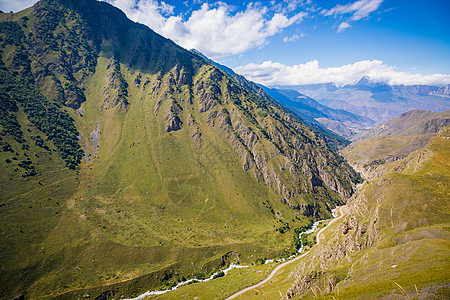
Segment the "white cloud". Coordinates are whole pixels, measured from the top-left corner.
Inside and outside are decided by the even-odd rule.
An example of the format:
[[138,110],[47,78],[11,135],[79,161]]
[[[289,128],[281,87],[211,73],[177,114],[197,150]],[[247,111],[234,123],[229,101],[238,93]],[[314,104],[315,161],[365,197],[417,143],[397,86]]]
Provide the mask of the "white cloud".
[[331,16],[342,15],[350,13],[352,14],[350,20],[355,21],[359,20],[366,17],[371,13],[379,8],[383,0],[360,0],[353,3],[350,3],[346,5],[338,5],[329,10],[324,10],[325,16]]
[[441,74],[427,75],[423,75],[416,73],[411,73],[396,71],[395,67],[389,66],[378,60],[369,60],[359,61],[352,64],[345,65],[338,67],[320,68],[317,59],[303,64],[288,66],[283,64],[270,61],[266,61],[261,64],[250,64],[234,68],[235,72],[244,76],[248,79],[267,86],[282,85],[296,85],[322,83],[333,83],[338,86],[342,86],[348,84],[353,84],[360,80],[363,76],[368,76],[371,80],[385,82],[394,85],[412,85],[416,84],[435,85],[441,86],[450,84],[450,75]]
[[350,24],[346,22],[342,22],[339,26],[337,30],[338,33],[341,32],[347,28],[351,27],[351,25]]
[[285,43],[288,42],[292,42],[299,39],[300,37],[299,35],[295,34],[294,34],[290,37],[284,37],[283,40]]
[[173,7],[164,3],[159,4],[156,0],[141,0],[137,3],[133,0],[108,0],[108,2],[122,9],[130,19],[144,24],[166,37],[171,39],[187,49],[195,48],[211,58],[218,58],[242,53],[250,49],[260,47],[267,43],[269,37],[279,33],[285,28],[300,22],[307,16],[307,12],[300,12],[294,15],[280,12],[273,14],[266,6],[250,3],[244,11],[234,12],[235,8],[219,1],[214,6],[204,3],[198,10],[192,11],[191,15],[185,21],[182,15],[173,15]]
[[312,0],[284,0],[284,3],[287,3],[287,6],[285,7],[285,11],[293,11],[299,8],[300,7],[304,7],[308,6],[312,4]]
[[11,11],[16,12],[18,12],[24,9],[34,5],[37,1],[38,0],[13,0],[15,1],[7,0],[0,0],[0,8],[3,12],[8,13]]
[[303,33],[299,34],[301,35],[295,34],[294,34],[290,37],[284,37],[283,40],[285,43],[288,42],[292,42],[299,39],[299,38],[304,37],[305,37],[305,34]]

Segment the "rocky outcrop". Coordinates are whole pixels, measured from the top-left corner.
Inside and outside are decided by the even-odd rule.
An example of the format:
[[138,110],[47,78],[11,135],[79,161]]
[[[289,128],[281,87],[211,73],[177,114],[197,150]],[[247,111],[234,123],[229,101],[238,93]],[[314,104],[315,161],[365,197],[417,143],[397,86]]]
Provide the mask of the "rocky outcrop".
[[[298,210],[305,215],[319,217],[325,210],[330,210],[342,200],[332,196],[333,192],[345,200],[352,196],[354,185],[354,178],[358,177],[348,165],[340,158],[330,150],[324,141],[294,120],[287,114],[275,107],[260,106],[255,95],[249,95],[247,91],[235,85],[217,69],[209,67],[205,67],[193,84],[193,93],[198,102],[198,112],[203,115],[207,124],[221,131],[242,161],[242,168],[253,175],[257,181],[261,180],[280,194],[281,201],[293,209]],[[325,200],[326,205],[313,205],[307,202],[308,197]],[[249,99],[256,101],[243,103],[240,99]],[[258,115],[254,114],[257,109],[265,112]]]
[[[287,291],[283,299],[289,299],[293,297],[318,295],[333,292],[340,281],[344,281],[351,278],[351,273],[349,272],[346,277],[338,277],[327,273],[325,270],[331,269],[337,265],[343,265],[350,264],[354,261],[354,257],[363,251],[368,249],[380,240],[380,234],[378,222],[378,207],[373,211],[369,220],[365,219],[365,215],[357,214],[361,210],[367,212],[369,208],[363,196],[355,195],[348,205],[350,213],[340,224],[336,230],[336,234],[331,239],[321,243],[317,247],[312,255],[295,269],[289,276],[294,279],[293,284]],[[316,293],[312,290],[316,288]]]
[[165,120],[167,121],[166,128],[166,132],[176,131],[181,129],[182,122],[178,116],[176,115],[170,114],[166,116]]
[[328,293],[333,291],[338,281],[336,277],[330,275],[325,272],[321,271],[316,271],[303,275],[295,280],[295,284],[289,289],[284,297],[282,297],[283,300],[290,299],[296,296],[303,295],[306,293],[311,296],[315,296],[324,292]]
[[117,107],[121,108],[125,108],[128,104],[127,98],[128,94],[128,85],[123,76],[120,67],[120,63],[115,58],[111,58],[106,68],[108,72],[105,80],[102,94],[103,96],[103,103],[101,108],[105,110],[111,109]]

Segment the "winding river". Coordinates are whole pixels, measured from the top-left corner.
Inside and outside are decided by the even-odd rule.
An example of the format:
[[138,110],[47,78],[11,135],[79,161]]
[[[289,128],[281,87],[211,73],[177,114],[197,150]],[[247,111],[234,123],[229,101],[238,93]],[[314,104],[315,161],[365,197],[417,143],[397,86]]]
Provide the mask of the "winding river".
[[[278,271],[285,266],[292,263],[309,254],[309,251],[304,253],[296,256],[291,260],[289,260],[279,265],[271,272],[267,278],[256,284],[249,287],[245,288],[226,298],[225,300],[230,300],[235,298],[241,295],[246,292],[254,289],[261,286],[266,283],[273,278]],[[324,227],[318,232],[317,237],[317,244],[321,243],[320,242],[320,234],[333,223],[340,219],[344,216],[343,210],[345,206],[336,207],[333,211],[333,215],[334,219],[333,219]],[[307,232],[311,233],[313,229],[315,229],[321,221],[314,222],[313,228],[307,231],[300,233],[300,239],[302,234],[306,234]],[[336,218],[336,211],[340,211],[340,216]],[[303,244],[300,248],[301,249],[303,248]]]

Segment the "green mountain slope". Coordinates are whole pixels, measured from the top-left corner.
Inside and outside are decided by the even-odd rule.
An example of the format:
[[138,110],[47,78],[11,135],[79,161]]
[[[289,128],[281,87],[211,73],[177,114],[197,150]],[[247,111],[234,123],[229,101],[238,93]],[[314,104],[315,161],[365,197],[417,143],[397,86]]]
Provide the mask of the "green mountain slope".
[[403,299],[447,299],[449,295],[449,251],[450,247],[449,222],[450,208],[448,203],[450,187],[450,165],[448,159],[450,152],[450,127],[444,128],[423,147],[396,161],[384,166],[384,172],[373,180],[364,182],[349,202],[345,218],[326,233],[324,242],[312,249],[308,259],[304,260],[291,275],[293,281],[284,298],[312,298],[318,295],[343,299],[377,299],[383,297]]
[[259,97],[217,68],[143,26],[129,21],[122,12],[103,2],[54,0],[45,0],[22,12],[0,15],[0,28],[2,64],[1,91],[0,213],[2,217],[1,230],[0,282],[2,299],[23,295],[29,298],[52,297],[72,298],[83,293],[97,295],[109,290],[111,294],[128,296],[150,289],[168,286],[183,278],[201,277],[232,261],[253,262],[261,258],[277,257],[295,253],[295,230],[313,219],[329,217],[331,209],[349,198],[359,177],[327,144],[320,136],[275,105]]
[[358,139],[341,152],[354,169],[362,173],[367,179],[375,178],[391,169],[391,163],[404,158],[414,151],[421,149],[426,146],[430,139],[434,136],[444,127],[450,123],[449,112],[443,112],[439,113],[428,111],[418,110],[414,110],[399,116],[385,123],[368,130],[357,135]]
[[[449,291],[449,209],[448,201],[449,191],[449,154],[450,126],[431,138],[425,147],[412,153],[404,159],[391,163],[391,169],[376,179],[364,182],[346,206],[341,207],[336,219],[331,222],[324,221],[319,228],[328,223],[327,228],[318,230],[306,239],[310,245],[317,243],[299,258],[280,268],[272,278],[264,283],[243,293],[234,299],[448,299]],[[224,294],[231,295],[247,286],[264,281],[277,264],[270,263],[262,266],[255,266],[234,272],[220,280],[180,288],[176,291],[153,297],[157,299],[170,299],[202,297],[219,298]]]

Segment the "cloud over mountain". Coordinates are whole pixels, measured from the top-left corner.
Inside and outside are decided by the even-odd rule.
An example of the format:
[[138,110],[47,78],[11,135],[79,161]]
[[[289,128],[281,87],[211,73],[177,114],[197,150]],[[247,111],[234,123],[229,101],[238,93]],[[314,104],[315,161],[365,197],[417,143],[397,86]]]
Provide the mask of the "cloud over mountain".
[[191,12],[188,18],[182,15],[174,15],[172,6],[164,2],[159,2],[152,0],[142,0],[138,2],[127,0],[109,0],[108,2],[125,11],[128,17],[136,21],[147,25],[157,32],[171,39],[187,49],[195,48],[210,57],[215,58],[238,54],[242,53],[250,49],[260,47],[267,43],[268,38],[280,32],[285,28],[301,22],[308,14],[302,11],[297,13],[291,12],[301,4],[296,3],[295,7],[286,3],[283,7],[269,8],[261,4],[249,4],[244,11],[236,11],[234,6],[221,2],[211,5],[207,3],[202,4],[200,8]]
[[450,75],[441,74],[425,75],[397,71],[395,67],[387,65],[379,60],[365,60],[346,65],[335,67],[321,68],[317,59],[306,63],[290,66],[275,62],[270,61],[266,61],[261,64],[249,64],[235,68],[235,72],[244,76],[250,80],[269,86],[278,85],[295,85],[325,83],[331,82],[339,86],[349,84],[353,84],[360,80],[363,76],[367,76],[372,80],[384,82],[394,85],[413,85],[418,84],[444,86],[450,83]]

